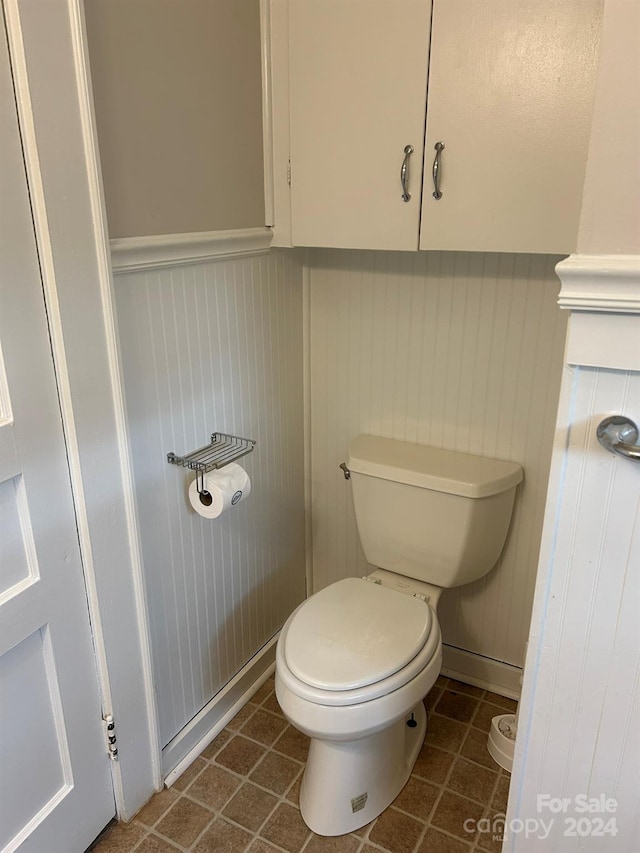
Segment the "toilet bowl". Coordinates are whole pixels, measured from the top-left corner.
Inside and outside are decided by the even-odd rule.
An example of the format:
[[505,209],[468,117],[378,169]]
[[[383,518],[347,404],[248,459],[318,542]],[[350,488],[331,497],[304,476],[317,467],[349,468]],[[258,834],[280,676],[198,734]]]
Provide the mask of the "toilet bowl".
[[376,818],[396,797],[409,778],[426,733],[426,712],[422,701],[439,675],[442,657],[442,640],[436,610],[442,588],[464,584],[487,573],[494,565],[503,546],[522,469],[516,463],[494,460],[370,436],[359,436],[351,442],[347,470],[351,477],[358,530],[367,561],[378,568],[364,578],[347,578],[334,583],[307,599],[292,613],[282,629],[276,652],[276,696],[289,722],[312,739],[299,798],[304,821],[316,834],[332,836],[351,832]]
[[[441,634],[436,614],[425,600],[403,594],[366,579],[349,578],[335,583],[301,605],[289,618],[282,630],[276,653],[276,694],[284,714],[294,726],[311,738],[310,753],[300,795],[301,814],[310,828],[320,835],[336,835],[350,832],[374,819],[397,796],[409,777],[426,733],[426,716],[422,700],[440,673],[442,651]],[[306,611],[311,601],[316,613],[309,615]],[[327,796],[329,778],[331,793]]]

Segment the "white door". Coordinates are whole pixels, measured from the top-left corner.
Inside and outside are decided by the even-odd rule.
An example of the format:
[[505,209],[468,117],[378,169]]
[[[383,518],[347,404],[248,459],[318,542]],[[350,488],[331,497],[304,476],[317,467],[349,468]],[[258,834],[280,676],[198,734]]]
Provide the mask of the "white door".
[[[414,250],[418,247],[431,0],[293,0],[290,5],[290,88],[292,237],[294,245],[356,248]],[[404,202],[400,175],[407,145],[414,150],[408,156],[407,183],[409,199]]]
[[12,88],[4,28],[0,32],[0,326],[0,850],[40,853],[82,853],[115,812],[110,767],[102,727],[100,698],[52,355]]
[[[433,9],[420,248],[445,250],[568,253],[575,249],[592,112],[602,0],[490,0],[435,0]],[[435,200],[432,173],[436,143],[443,142],[438,176],[442,198]]]

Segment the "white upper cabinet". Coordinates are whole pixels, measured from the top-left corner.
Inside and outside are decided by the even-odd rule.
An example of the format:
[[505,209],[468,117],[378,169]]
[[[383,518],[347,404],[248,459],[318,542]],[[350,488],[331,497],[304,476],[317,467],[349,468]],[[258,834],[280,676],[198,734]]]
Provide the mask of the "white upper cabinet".
[[[599,41],[601,0],[435,0],[433,10],[420,249],[553,253],[569,253],[575,249],[594,94],[597,51]],[[437,142],[445,144],[440,154],[439,184],[442,197],[434,200],[432,170]]]
[[[553,253],[571,253],[575,248],[593,102],[602,0],[433,0],[394,0],[271,0],[264,33],[270,45],[272,77],[268,79],[267,131],[273,162],[275,245],[412,250],[423,249]],[[435,145],[442,142],[437,172],[440,199],[433,198]],[[405,162],[408,200],[404,201],[401,173]]]
[[[290,106],[292,239],[293,245],[414,250],[418,248],[428,56],[431,4],[426,0],[290,0]],[[400,175],[405,156],[407,160],[406,179],[410,198],[404,202]],[[407,156],[404,152],[408,145],[414,150]]]

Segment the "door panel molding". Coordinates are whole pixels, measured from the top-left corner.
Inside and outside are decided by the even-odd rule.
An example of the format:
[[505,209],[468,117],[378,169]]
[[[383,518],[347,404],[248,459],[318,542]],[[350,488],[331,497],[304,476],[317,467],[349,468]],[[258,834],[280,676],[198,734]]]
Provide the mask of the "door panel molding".
[[0,336],[2,340],[4,400],[11,399],[0,425],[0,727],[4,734],[0,740],[0,846],[4,851],[83,850],[115,813],[112,773],[103,731],[101,699],[59,399],[17,109],[4,18],[0,19],[0,147],[3,153],[0,173]]

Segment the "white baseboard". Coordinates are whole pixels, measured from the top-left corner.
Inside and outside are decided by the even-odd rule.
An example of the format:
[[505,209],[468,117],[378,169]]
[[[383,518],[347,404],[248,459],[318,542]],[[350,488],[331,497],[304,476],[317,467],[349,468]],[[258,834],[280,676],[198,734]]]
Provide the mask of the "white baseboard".
[[279,631],[237,674],[162,750],[162,766],[166,786],[170,787],[249,700],[275,670],[275,652]]
[[[208,704],[172,740],[162,751],[162,761],[166,784],[169,788],[249,700],[275,670],[275,650],[279,631]],[[442,674],[514,699],[519,699],[521,670],[517,667],[443,644],[443,657]]]
[[520,699],[520,680],[522,673],[522,668],[508,664],[451,646],[444,644],[443,649],[443,661],[441,672],[444,675],[516,700]]

